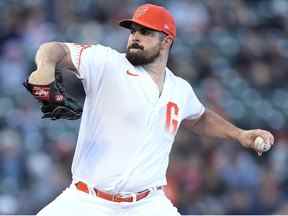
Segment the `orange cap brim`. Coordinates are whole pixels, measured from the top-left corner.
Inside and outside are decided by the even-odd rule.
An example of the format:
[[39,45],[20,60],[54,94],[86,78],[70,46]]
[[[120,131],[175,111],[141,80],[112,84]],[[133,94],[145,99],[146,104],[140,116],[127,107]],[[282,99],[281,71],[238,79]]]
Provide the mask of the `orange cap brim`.
[[125,28],[130,29],[131,29],[131,24],[134,24],[132,23],[137,24],[143,26],[143,27],[151,29],[157,31],[162,32],[162,31],[146,23],[140,21],[136,21],[132,19],[125,19],[127,20],[123,20],[119,22],[119,25]]

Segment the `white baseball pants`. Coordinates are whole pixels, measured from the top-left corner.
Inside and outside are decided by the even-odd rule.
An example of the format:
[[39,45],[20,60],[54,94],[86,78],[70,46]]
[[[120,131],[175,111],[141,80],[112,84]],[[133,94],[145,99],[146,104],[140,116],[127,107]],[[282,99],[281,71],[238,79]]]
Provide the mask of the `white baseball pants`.
[[94,195],[88,194],[84,192],[80,191],[73,184],[64,191],[53,201],[41,210],[36,216],[53,216],[57,215],[82,216],[148,216],[157,216],[161,215],[170,216],[180,216],[176,209],[165,195],[163,190],[153,191],[146,197],[141,200],[131,203],[118,203],[110,201],[105,200]]

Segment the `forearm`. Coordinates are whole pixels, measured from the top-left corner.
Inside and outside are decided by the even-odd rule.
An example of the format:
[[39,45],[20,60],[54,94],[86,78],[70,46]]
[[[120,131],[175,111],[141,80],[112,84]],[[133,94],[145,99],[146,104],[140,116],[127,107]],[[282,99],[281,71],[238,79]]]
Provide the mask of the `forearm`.
[[57,42],[48,42],[50,43],[45,43],[41,45],[37,52],[35,59],[35,60],[37,67],[36,71],[33,72],[29,77],[29,83],[36,84],[48,84],[55,80],[55,73],[56,65],[60,63],[65,57],[67,53],[64,48],[62,44]]
[[202,135],[212,137],[228,139],[238,140],[240,134],[243,130],[235,126],[226,120],[216,113],[209,109],[205,111],[205,112],[196,123],[191,121],[187,121],[185,122],[185,126],[192,130],[195,134]]

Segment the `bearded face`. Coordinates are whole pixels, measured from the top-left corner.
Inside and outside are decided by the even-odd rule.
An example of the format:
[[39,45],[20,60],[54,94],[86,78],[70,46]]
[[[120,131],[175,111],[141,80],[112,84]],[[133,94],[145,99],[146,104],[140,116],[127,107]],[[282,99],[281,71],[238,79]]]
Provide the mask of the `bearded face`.
[[148,48],[145,49],[144,47],[136,43],[132,43],[128,48],[126,53],[126,57],[130,62],[132,64],[135,66],[141,65],[145,65],[154,62],[154,61],[160,54],[160,46],[158,43],[156,46]]
[[145,65],[153,62],[158,56],[159,58],[161,47],[161,36],[160,38],[161,33],[154,31],[138,25],[132,25],[130,31],[131,29],[131,33],[128,40],[127,50],[126,54],[126,58],[135,66],[141,65]]

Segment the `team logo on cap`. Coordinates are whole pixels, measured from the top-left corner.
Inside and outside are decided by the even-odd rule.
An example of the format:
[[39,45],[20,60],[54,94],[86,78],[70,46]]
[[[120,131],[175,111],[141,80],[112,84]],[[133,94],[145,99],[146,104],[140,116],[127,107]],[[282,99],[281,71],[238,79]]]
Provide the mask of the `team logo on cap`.
[[148,10],[149,8],[146,6],[142,6],[144,7],[139,7],[135,12],[134,17],[137,18],[144,15]]

